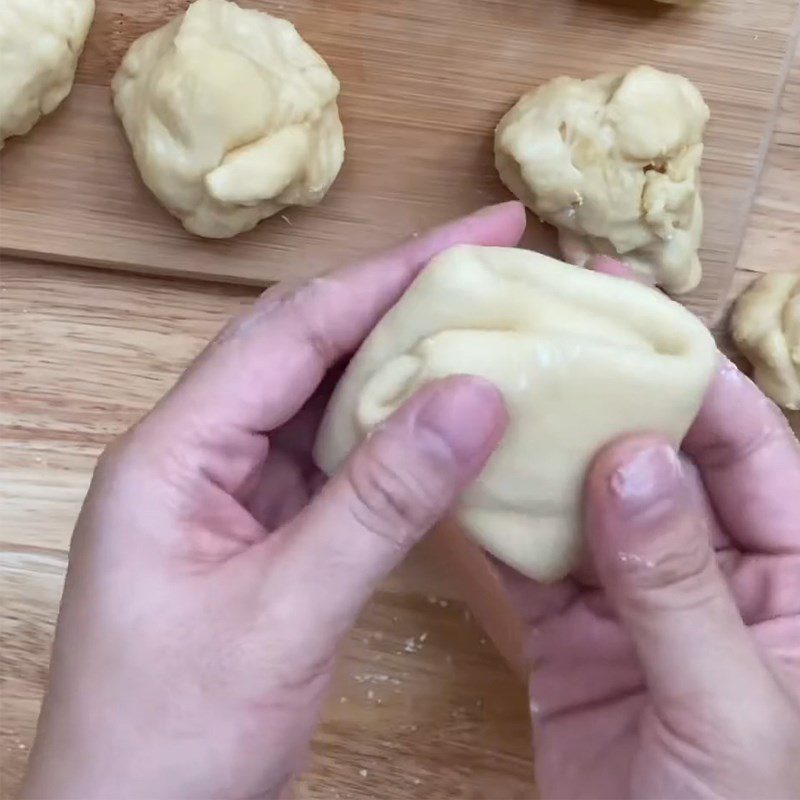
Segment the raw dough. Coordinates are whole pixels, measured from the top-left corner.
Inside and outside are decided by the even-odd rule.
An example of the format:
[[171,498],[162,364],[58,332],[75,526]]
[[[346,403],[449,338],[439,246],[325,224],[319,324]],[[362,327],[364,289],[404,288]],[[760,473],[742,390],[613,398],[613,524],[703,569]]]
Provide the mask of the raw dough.
[[475,485],[464,496],[456,513],[463,526],[487,550],[532,578],[549,581],[563,577],[575,563],[580,549],[580,499],[586,467],[598,448],[626,431],[662,431],[677,445],[695,416],[715,365],[716,347],[706,328],[681,306],[653,289],[569,265],[542,255],[518,249],[458,246],[435,258],[369,336],[351,362],[326,411],[314,451],[320,468],[332,475],[363,437],[427,381],[454,374],[475,374],[493,381],[504,393],[511,421],[506,437]]
[[255,10],[246,10],[227,0],[196,0],[185,13],[157,30],[144,35],[132,45],[112,83],[115,107],[121,118],[145,184],[191,233],[222,239],[243,232],[289,205],[313,205],[321,200],[339,172],[344,156],[344,139],[336,101],[340,84],[321,57],[303,40],[290,22]]
[[800,410],[800,271],[789,272],[778,272],[765,275],[749,287],[738,299],[731,320],[731,331],[737,346],[752,364],[754,380],[764,392],[786,409]]
[[51,113],[63,100],[71,90],[78,60],[94,15],[94,0],[1,0],[0,5],[0,150],[6,138],[27,133],[42,115]]
[[684,77],[641,66],[623,75],[606,74],[586,81],[562,76],[523,96],[498,124],[495,140],[496,165],[503,183],[542,219],[558,227],[562,255],[569,261],[583,266],[592,254],[600,253],[619,257],[638,272],[675,294],[689,291],[699,283],[702,268],[697,254],[703,222],[698,173],[703,149],[701,138],[710,113],[698,90]]

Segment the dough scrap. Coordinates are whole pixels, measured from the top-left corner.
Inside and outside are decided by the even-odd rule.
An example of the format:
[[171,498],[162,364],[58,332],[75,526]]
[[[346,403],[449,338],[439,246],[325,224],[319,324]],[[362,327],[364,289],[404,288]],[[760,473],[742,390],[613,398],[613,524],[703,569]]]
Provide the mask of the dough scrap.
[[455,511],[461,524],[484,548],[528,576],[547,582],[561,578],[575,565],[581,548],[580,505],[585,470],[598,448],[627,431],[660,431],[678,445],[696,414],[716,363],[716,345],[705,327],[687,310],[654,289],[569,265],[543,255],[519,249],[457,246],[434,258],[361,346],[335,391],[324,417],[315,446],[315,460],[326,473],[333,474],[359,442],[411,395],[429,381],[455,374],[474,374],[492,381],[504,394],[511,422],[503,443]]
[[767,273],[744,291],[737,301],[731,319],[731,333],[739,349],[753,366],[753,377],[758,386],[779,405],[791,410],[800,410],[800,271]]
[[623,75],[609,74],[586,80],[560,77],[524,95],[497,125],[495,140],[496,167],[504,184],[542,220],[557,226],[562,254],[567,261],[583,266],[594,253],[619,257],[637,272],[674,294],[690,291],[700,282],[702,270],[697,253],[702,233],[703,217],[699,186],[699,168],[703,150],[702,135],[710,112],[697,88],[683,77],[641,65]]
[[344,158],[344,137],[336,102],[340,84],[323,59],[304,41],[289,21],[259,11],[243,9],[228,0],[196,0],[184,14],[137,40],[128,51],[112,84],[115,108],[122,121],[144,182],[160,201],[189,231],[204,237],[225,238],[253,228],[258,222],[290,205],[314,205],[323,198],[339,172]]
[[69,93],[72,87],[78,59],[93,19],[95,7],[94,0],[1,0],[0,5],[0,150],[8,137],[26,134],[41,117],[54,111]]

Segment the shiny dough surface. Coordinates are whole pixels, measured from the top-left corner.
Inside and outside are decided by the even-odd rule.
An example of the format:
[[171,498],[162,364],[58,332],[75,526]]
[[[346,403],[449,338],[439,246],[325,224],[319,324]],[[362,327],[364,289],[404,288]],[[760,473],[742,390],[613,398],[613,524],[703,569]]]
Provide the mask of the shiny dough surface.
[[580,502],[585,470],[598,448],[627,431],[659,431],[679,444],[697,412],[716,363],[716,346],[706,328],[686,309],[653,289],[569,265],[540,254],[518,249],[457,246],[435,258],[371,333],[351,362],[326,411],[315,448],[316,463],[332,475],[362,439],[426,382],[455,374],[474,374],[492,381],[503,393],[510,415],[509,431],[477,482],[464,495],[456,513],[461,524],[484,548],[525,574],[545,582],[564,577],[575,563],[581,548]]

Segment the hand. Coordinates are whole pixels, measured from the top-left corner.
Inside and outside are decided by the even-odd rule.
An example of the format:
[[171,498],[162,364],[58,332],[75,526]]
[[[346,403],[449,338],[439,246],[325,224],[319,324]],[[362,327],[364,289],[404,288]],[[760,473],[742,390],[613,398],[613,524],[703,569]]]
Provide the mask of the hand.
[[75,531],[54,648],[50,682],[23,792],[25,798],[193,798],[265,798],[278,796],[302,762],[325,693],[337,648],[373,589],[476,476],[502,436],[506,419],[501,397],[491,385],[473,378],[456,378],[433,384],[414,398],[356,452],[339,475],[314,493],[324,482],[311,463],[310,450],[324,403],[325,372],[359,344],[433,254],[454,244],[516,245],[524,228],[524,209],[510,202],[447,225],[388,254],[293,289],[279,286],[267,291],[245,315],[228,326],[151,413],[103,454]]
[[[633,435],[609,446],[595,461],[586,485],[585,520],[590,565],[580,577],[554,586],[537,586],[510,571],[502,571],[515,603],[525,615],[530,658],[537,663],[530,685],[537,781],[543,797],[569,799],[738,798],[777,800],[800,797],[800,446],[779,411],[731,363],[723,363],[680,454],[657,435]],[[621,275],[620,267],[606,261],[597,267]]]

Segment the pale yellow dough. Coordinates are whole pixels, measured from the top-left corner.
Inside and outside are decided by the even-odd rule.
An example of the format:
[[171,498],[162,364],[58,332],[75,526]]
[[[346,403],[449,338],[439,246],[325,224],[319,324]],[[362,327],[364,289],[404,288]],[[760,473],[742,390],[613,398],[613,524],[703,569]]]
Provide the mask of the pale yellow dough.
[[753,365],[753,378],[761,389],[781,406],[793,410],[800,410],[800,271],[769,273],[752,284],[739,298],[731,318],[731,332],[739,349]]
[[42,116],[55,110],[71,90],[78,60],[94,15],[94,0],[0,0],[0,150],[8,137],[26,134]]
[[473,374],[490,380],[504,393],[511,424],[501,445],[474,486],[463,497],[456,512],[462,525],[483,547],[528,576],[545,581],[560,579],[575,565],[581,546],[581,491],[587,465],[601,446],[627,431],[659,431],[678,445],[698,410],[715,365],[716,347],[706,328],[684,308],[653,289],[572,266],[539,254],[517,249],[458,246],[435,258],[373,331],[352,360],[327,409],[315,447],[317,464],[332,475],[361,440],[414,392],[431,380],[455,374]]
[[320,56],[303,40],[290,22],[256,10],[246,10],[227,0],[196,0],[187,11],[156,31],[144,35],[132,45],[112,83],[115,107],[122,121],[145,184],[191,233],[221,239],[245,231],[288,205],[314,205],[324,197],[339,172],[344,158],[344,139],[336,102],[340,83]]
[[672,293],[688,292],[700,282],[701,266],[697,253],[704,223],[699,188],[699,168],[703,149],[702,135],[710,113],[699,91],[686,78],[642,65],[623,75],[603,75],[586,81],[562,76],[524,95],[499,123],[495,138],[496,165],[502,181],[541,219],[558,227],[562,255],[570,262],[583,266],[594,253],[619,257],[640,274]]

